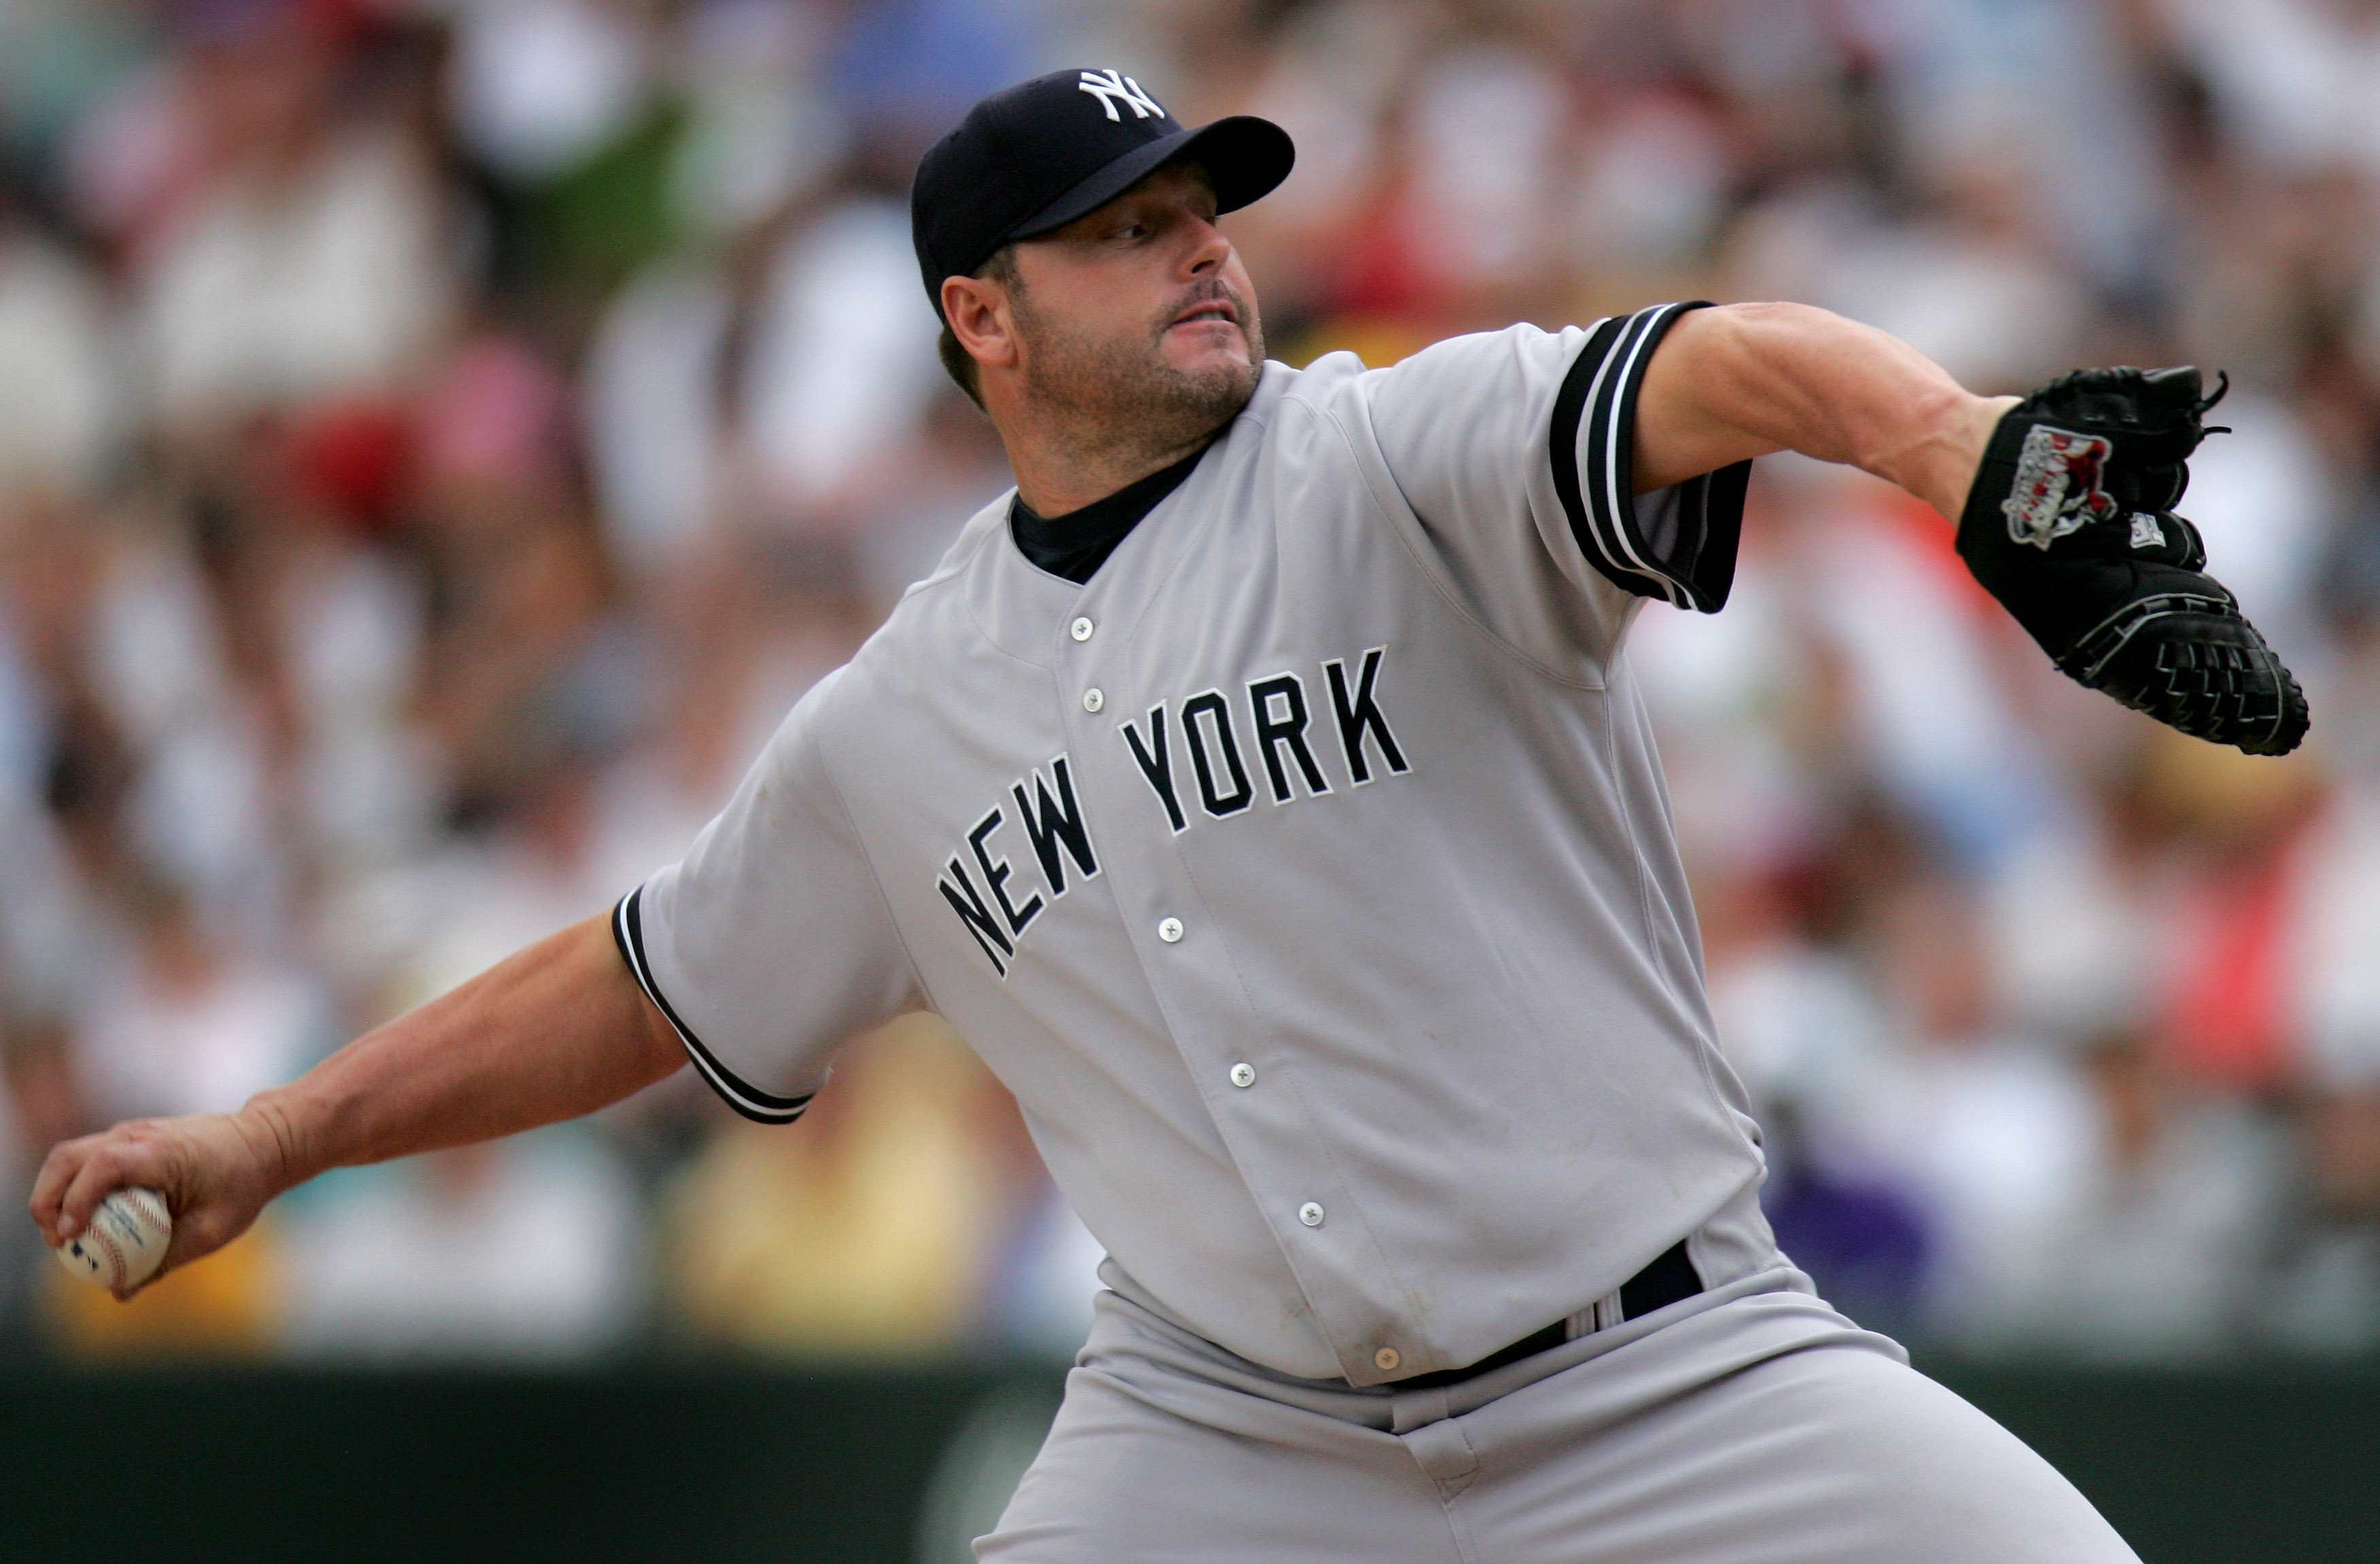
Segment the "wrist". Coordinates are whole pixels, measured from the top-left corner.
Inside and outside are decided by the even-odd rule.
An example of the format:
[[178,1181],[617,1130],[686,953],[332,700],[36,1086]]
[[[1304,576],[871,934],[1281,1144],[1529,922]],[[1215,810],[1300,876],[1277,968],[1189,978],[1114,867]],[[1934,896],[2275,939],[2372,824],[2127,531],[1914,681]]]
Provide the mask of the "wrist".
[[1969,395],[1954,416],[1953,433],[1947,445],[1944,465],[1936,476],[1937,491],[1922,494],[1955,526],[1960,521],[1995,431],[2007,412],[2022,399],[2012,395],[1985,397]]
[[305,1133],[301,1111],[286,1088],[275,1088],[253,1097],[230,1117],[273,1197],[323,1171],[325,1168],[314,1165],[314,1137]]

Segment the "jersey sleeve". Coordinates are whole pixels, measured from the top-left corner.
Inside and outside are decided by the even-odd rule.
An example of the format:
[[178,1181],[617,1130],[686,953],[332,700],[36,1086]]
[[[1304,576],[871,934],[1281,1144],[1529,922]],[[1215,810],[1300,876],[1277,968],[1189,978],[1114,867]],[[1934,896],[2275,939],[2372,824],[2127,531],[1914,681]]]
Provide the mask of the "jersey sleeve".
[[1373,427],[1386,462],[1408,502],[1485,597],[1529,576],[1548,554],[1560,573],[1580,586],[1711,612],[1723,606],[1730,588],[1750,464],[1741,463],[1649,493],[1635,494],[1632,467],[1637,400],[1646,366],[1666,332],[1699,301],[1664,305],[1552,333],[1527,325],[1444,341],[1378,374],[1369,397]]
[[788,1122],[801,1115],[843,1042],[918,1004],[918,984],[870,865],[821,755],[821,736],[835,676],[830,676],[797,705],[722,813],[701,830],[685,859],[662,870],[618,902],[612,918],[615,940],[635,980],[674,1028],[699,1073],[736,1111],[758,1121]]

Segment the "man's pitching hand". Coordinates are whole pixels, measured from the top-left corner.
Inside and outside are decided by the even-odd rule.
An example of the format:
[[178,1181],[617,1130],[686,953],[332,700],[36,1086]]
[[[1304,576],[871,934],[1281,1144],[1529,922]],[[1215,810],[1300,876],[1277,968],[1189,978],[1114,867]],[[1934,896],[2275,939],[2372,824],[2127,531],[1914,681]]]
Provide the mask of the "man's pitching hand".
[[2187,459],[2208,431],[2202,418],[2223,393],[2203,396],[2199,371],[2188,367],[2164,370],[2108,369],[2078,371],[2040,387],[2000,416],[1959,520],[1958,549],[1971,569],[2068,675],[2184,733],[2252,754],[2279,755],[2297,747],[2309,725],[2308,707],[2296,682],[2221,584],[2204,572],[2205,554],[2196,528],[2173,511],[2188,483]]
[[173,1218],[173,1236],[164,1261],[150,1280],[230,1243],[251,1225],[262,1208],[283,1187],[279,1172],[286,1158],[269,1121],[244,1110],[241,1114],[212,1114],[127,1121],[101,1134],[62,1143],[50,1152],[37,1177],[30,1204],[31,1215],[51,1246],[57,1247],[83,1231],[104,1196],[120,1187],[150,1187],[161,1192]]

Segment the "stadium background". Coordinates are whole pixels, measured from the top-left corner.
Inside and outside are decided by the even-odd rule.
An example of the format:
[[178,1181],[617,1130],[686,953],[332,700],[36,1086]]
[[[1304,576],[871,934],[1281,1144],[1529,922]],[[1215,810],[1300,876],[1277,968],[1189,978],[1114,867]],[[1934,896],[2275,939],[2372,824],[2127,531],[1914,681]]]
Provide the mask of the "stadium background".
[[[679,852],[803,686],[844,658],[1004,477],[997,443],[937,368],[903,204],[915,156],[982,91],[1054,66],[1121,64],[1184,121],[1256,111],[1292,129],[1301,161],[1281,193],[1226,224],[1250,259],[1278,358],[1350,347],[1382,364],[1445,333],[1525,319],[1550,325],[1674,297],[1806,299],[1897,332],[1981,391],[2015,391],[2077,363],[2198,361],[2234,382],[2188,499],[2221,574],[2306,682],[2316,728],[2300,756],[2255,762],[2170,735],[2063,682],[1962,575],[1938,520],[1871,481],[1788,457],[1760,464],[1734,602],[1716,620],[1647,609],[1635,640],[1695,881],[1721,1029],[1772,1134],[1771,1218],[1830,1295],[2055,1450],[2156,1559],[2380,1554],[2380,1514],[2351,1461],[2380,1425],[2380,4],[2307,0],[0,0],[0,1161],[21,1189],[48,1143],[125,1116],[222,1109],[624,890]],[[347,1505],[353,1534],[468,1556],[443,1525],[545,1514],[492,1471],[635,1530],[666,1509],[686,1557],[939,1558],[1037,1437],[1053,1374],[1085,1327],[1095,1248],[1047,1182],[1006,1097],[948,1033],[917,1021],[860,1045],[797,1130],[741,1124],[685,1075],[587,1124],[323,1181],[285,1200],[246,1241],[124,1308],[67,1286],[24,1220],[0,1221],[0,1516],[21,1540],[82,1455],[160,1463],[192,1493],[247,1471],[225,1535]],[[713,1475],[727,1450],[757,1509],[702,1546]],[[346,1449],[414,1475],[367,1488]],[[604,1483],[608,1449],[646,1480]]]

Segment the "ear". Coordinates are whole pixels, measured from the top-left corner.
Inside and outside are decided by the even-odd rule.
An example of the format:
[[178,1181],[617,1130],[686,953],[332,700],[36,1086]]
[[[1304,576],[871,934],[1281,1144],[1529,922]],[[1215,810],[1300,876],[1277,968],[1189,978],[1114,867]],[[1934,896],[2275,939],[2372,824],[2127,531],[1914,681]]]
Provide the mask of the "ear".
[[953,276],[942,281],[940,297],[945,318],[960,345],[982,368],[1013,367],[1018,359],[1018,345],[1005,289],[998,282],[985,278]]

